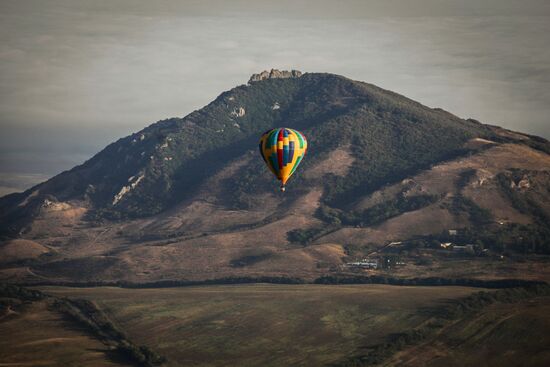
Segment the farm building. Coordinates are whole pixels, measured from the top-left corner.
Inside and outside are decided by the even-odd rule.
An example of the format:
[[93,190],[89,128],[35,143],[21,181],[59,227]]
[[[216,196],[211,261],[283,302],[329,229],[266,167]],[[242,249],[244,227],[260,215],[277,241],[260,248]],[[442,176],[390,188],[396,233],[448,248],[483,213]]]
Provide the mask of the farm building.
[[350,262],[345,265],[353,267],[358,267],[370,269],[377,269],[378,267],[378,260],[376,259],[363,259],[363,260],[355,262]]

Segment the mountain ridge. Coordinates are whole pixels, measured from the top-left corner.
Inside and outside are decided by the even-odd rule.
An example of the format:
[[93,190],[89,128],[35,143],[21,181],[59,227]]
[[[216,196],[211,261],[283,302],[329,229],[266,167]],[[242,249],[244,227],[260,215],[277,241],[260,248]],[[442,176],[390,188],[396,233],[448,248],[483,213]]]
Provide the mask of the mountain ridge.
[[[147,159],[157,152],[159,146],[155,146],[155,141],[151,142],[151,135],[156,135],[160,139],[165,129],[178,131],[194,125],[196,119],[204,118],[205,109],[213,108],[228,107],[228,103],[235,98],[232,94],[239,94],[248,87],[246,86],[239,86],[221,94],[212,102],[200,110],[194,111],[183,118],[175,118],[165,119],[151,125],[136,133],[120,139],[115,142],[110,144],[103,150],[87,161],[82,164],[60,174],[65,176],[79,174],[85,174],[86,169],[97,164],[103,156],[109,156],[116,148],[119,152],[123,144],[142,142],[147,134],[149,144],[142,148],[141,157],[131,157],[136,161],[141,163],[140,167],[125,168],[116,170],[110,169],[115,172],[121,172],[115,176],[119,190],[124,187],[123,183],[126,178],[139,177],[139,168],[143,169],[146,164]],[[92,183],[92,187],[78,187],[76,190],[80,196],[88,195],[93,198],[95,186]],[[331,78],[337,78],[348,81],[349,79],[330,74],[312,74]],[[65,195],[61,194],[60,200],[65,200],[64,196],[71,197],[76,194],[70,192]],[[112,190],[108,196],[112,199],[118,193]],[[257,134],[263,127],[255,129],[252,133]],[[255,139],[256,135],[247,134],[251,140]],[[369,87],[382,91],[382,89],[369,85]],[[79,177],[71,177],[71,182]],[[165,141],[160,147],[167,144]],[[169,159],[172,157],[159,157]],[[191,154],[190,159],[195,158]],[[45,185],[40,183],[39,187]],[[309,74],[305,74],[307,79]],[[266,81],[269,83],[273,79]],[[108,201],[104,197],[103,201]],[[55,187],[53,191],[57,191]],[[267,82],[263,81],[264,85]],[[47,183],[53,181],[49,180]]]

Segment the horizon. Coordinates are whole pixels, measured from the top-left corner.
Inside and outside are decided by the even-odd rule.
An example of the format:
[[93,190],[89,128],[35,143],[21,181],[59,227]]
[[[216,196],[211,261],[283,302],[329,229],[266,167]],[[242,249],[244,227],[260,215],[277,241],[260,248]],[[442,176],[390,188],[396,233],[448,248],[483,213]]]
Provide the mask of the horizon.
[[185,2],[164,1],[153,5],[147,2],[69,2],[4,1],[1,5],[2,48],[0,52],[1,79],[0,124],[0,195],[20,191],[87,160],[111,142],[165,118],[182,117],[207,104],[224,91],[246,83],[251,74],[267,69],[295,69],[305,72],[329,72],[389,89],[430,107],[440,107],[462,118],[473,118],[482,122],[549,138],[550,92],[550,5],[542,1],[488,1],[483,4],[471,1],[458,5],[450,1],[421,0],[409,7],[398,1],[349,1],[343,6],[321,1],[314,7],[307,1],[277,3],[237,1],[230,4],[221,1]]

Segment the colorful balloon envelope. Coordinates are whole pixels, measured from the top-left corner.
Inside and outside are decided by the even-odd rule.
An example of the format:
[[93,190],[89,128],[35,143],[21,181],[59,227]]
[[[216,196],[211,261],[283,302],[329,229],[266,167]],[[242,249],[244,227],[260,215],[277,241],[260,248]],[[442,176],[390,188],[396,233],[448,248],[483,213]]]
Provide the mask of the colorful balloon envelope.
[[260,152],[266,164],[272,172],[281,182],[281,191],[285,191],[285,186],[287,181],[290,177],[294,173],[306,154],[307,148],[307,140],[303,134],[293,129],[285,128],[275,128],[264,133],[260,140],[259,146]]

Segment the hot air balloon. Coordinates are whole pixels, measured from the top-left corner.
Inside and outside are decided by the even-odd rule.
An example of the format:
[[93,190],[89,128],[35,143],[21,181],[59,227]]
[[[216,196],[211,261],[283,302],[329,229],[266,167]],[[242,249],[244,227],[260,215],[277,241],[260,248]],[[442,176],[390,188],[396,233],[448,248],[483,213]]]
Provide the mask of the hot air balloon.
[[260,140],[259,146],[260,152],[266,164],[272,172],[281,182],[281,191],[285,192],[285,186],[287,181],[294,172],[305,156],[307,149],[307,140],[303,134],[293,129],[287,128],[276,128],[268,131],[263,134]]

